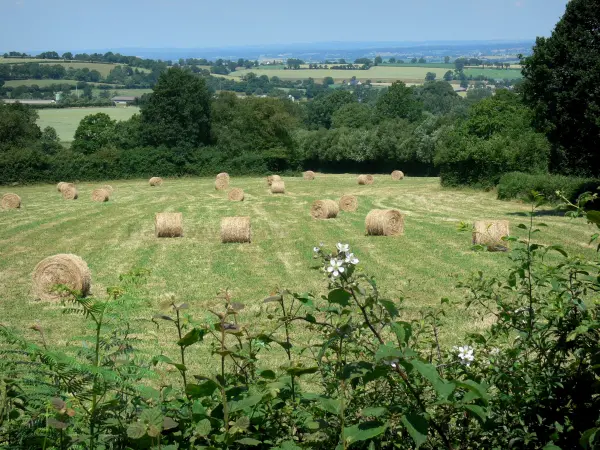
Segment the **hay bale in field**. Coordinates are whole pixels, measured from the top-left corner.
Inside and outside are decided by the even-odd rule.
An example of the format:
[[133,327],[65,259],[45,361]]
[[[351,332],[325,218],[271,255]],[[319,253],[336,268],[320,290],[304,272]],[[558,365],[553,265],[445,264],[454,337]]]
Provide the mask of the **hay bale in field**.
[[21,207],[21,198],[16,194],[12,193],[8,193],[3,195],[0,203],[2,209],[17,209]]
[[359,175],[357,179],[359,185],[369,185],[373,184],[374,180],[374,177],[371,175]]
[[218,179],[221,178],[227,179],[228,182],[230,178],[230,177],[228,173],[224,172],[217,174],[216,178]]
[[227,178],[221,177],[223,178],[217,178],[215,181],[215,189],[218,190],[224,190],[228,188],[229,184],[229,179]]
[[357,199],[355,196],[351,195],[346,195],[342,196],[339,202],[339,207],[342,211],[349,212],[353,212],[357,210],[358,204]]
[[74,200],[78,198],[78,191],[74,184],[70,183],[63,185],[62,189],[62,193],[63,199],[70,200]]
[[271,185],[271,193],[276,194],[284,194],[285,192],[285,185],[283,181],[274,181]]
[[308,170],[310,171],[307,171],[303,172],[303,178],[306,180],[314,180],[315,178],[315,172]]
[[103,188],[99,188],[101,189],[95,189],[92,193],[92,201],[99,202],[106,202],[109,200],[110,192]]
[[156,213],[155,218],[155,237],[183,237],[183,224],[182,213]]
[[228,199],[232,201],[243,201],[244,199],[244,191],[240,188],[233,188],[228,194]]
[[103,189],[108,191],[110,195],[111,194],[115,191],[111,185],[103,185],[102,188]]
[[251,243],[251,230],[250,217],[224,217],[221,221],[221,239],[222,243]]
[[320,219],[325,219],[336,218],[339,212],[339,206],[335,201],[326,199],[327,200],[317,200],[312,204],[310,213],[313,218]]
[[474,221],[472,239],[473,245],[481,245],[487,247],[488,251],[508,251],[508,242],[501,238],[509,236],[509,220],[479,220],[481,221]]
[[278,175],[269,175],[271,176],[267,176],[267,182],[270,187],[274,181],[282,181],[281,177]]
[[161,186],[163,182],[163,179],[159,177],[152,177],[151,179],[150,177],[149,184],[151,186]]
[[69,184],[65,182],[59,182],[57,185],[57,190],[58,192],[62,192],[63,186]]
[[57,285],[66,285],[69,289],[79,292],[83,297],[88,294],[91,287],[91,273],[85,261],[78,256],[71,254],[59,254],[49,257],[38,263],[33,272],[33,289],[35,298],[43,300],[57,300],[61,298],[61,293],[53,292],[53,288]]
[[404,174],[402,171],[398,170],[394,170],[391,174],[391,176],[392,180],[396,181],[404,179]]
[[391,236],[402,235],[404,232],[404,216],[397,210],[390,209],[386,210],[374,209],[369,212],[365,219],[365,223],[367,235],[380,236]]

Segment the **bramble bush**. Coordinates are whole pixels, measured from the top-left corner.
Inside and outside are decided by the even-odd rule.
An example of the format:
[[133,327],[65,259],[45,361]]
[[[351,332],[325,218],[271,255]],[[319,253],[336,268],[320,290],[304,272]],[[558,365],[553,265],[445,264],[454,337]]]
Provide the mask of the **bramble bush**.
[[[121,276],[119,286],[109,288],[106,299],[84,298],[59,286],[65,295],[65,313],[82,315],[90,325],[90,333],[61,348],[47,342],[42,323],[32,327],[39,335],[38,342],[29,342],[7,326],[0,326],[0,444],[3,448],[102,449],[271,448],[275,449],[508,448],[596,448],[600,442],[600,261],[569,255],[559,246],[542,246],[534,239],[544,226],[535,222],[535,204],[527,224],[518,225],[528,233],[525,239],[508,238],[514,246],[511,270],[502,278],[488,278],[480,271],[458,285],[466,292],[465,305],[492,323],[487,331],[469,335],[455,347],[443,347],[438,338],[448,300],[443,298],[439,308],[424,310],[418,318],[407,321],[402,299],[386,299],[347,244],[338,243],[332,252],[320,245],[314,248],[315,267],[327,281],[327,295],[279,291],[264,299],[260,311],[242,318],[243,306],[226,291],[220,293],[221,307],[210,310],[212,321],[199,321],[192,316],[189,305],[177,303],[175,295],[167,295],[166,309],[145,322],[134,322],[123,305],[134,304],[147,272],[139,270]],[[152,355],[139,349],[139,336],[148,335],[148,327],[173,335],[172,354],[157,344],[158,354]],[[201,346],[212,356],[214,363],[197,370],[189,365],[190,356]],[[600,227],[599,212],[587,212],[587,219]],[[581,205],[570,205],[578,215]]]

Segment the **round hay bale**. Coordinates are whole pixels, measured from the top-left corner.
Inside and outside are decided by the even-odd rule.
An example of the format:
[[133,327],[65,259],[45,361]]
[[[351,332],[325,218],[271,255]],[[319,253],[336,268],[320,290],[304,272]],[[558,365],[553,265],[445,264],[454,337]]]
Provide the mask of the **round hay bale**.
[[284,194],[285,192],[285,183],[282,181],[274,181],[271,185],[271,193],[276,194]]
[[183,237],[183,224],[182,213],[156,213],[155,218],[155,233],[156,237]]
[[396,181],[404,179],[404,174],[402,171],[398,170],[394,170],[391,174],[391,176],[392,180]]
[[278,175],[269,175],[271,176],[267,176],[267,182],[270,187],[274,181],[282,181],[281,177]]
[[217,178],[215,181],[215,189],[218,190],[224,190],[228,188],[229,184],[229,179],[227,178],[221,177],[223,178]]
[[391,236],[402,235],[404,232],[404,216],[397,210],[390,209],[388,210],[384,210],[374,209],[369,212],[365,219],[365,223],[367,235],[378,236]]
[[240,188],[234,188],[228,192],[228,199],[232,201],[243,201],[244,199],[244,191]]
[[59,182],[57,185],[57,190],[58,192],[62,192],[63,186],[69,183],[63,182]]
[[349,212],[353,212],[357,210],[358,204],[357,199],[355,196],[351,195],[346,195],[342,196],[339,202],[339,206],[342,211]]
[[373,184],[374,180],[374,177],[371,175],[359,175],[357,179],[359,185],[369,185]]
[[336,218],[339,212],[339,206],[335,201],[326,199],[327,200],[318,200],[314,202],[311,207],[311,216],[316,219],[325,219]]
[[21,207],[21,198],[16,194],[12,193],[8,193],[3,195],[0,203],[3,210],[4,209],[17,209]]
[[108,191],[110,195],[111,194],[115,191],[111,185],[103,185],[102,188],[103,189]]
[[487,247],[488,251],[507,251],[509,247],[508,242],[501,238],[509,236],[509,220],[479,220],[481,221],[474,221],[472,239],[473,245],[481,245]]
[[71,254],[58,254],[49,257],[38,263],[33,272],[33,290],[36,299],[47,300],[57,300],[61,298],[61,294],[53,291],[55,285],[65,285],[70,289],[79,293],[84,297],[89,293],[91,286],[91,273],[85,261],[78,256]]
[[216,178],[219,179],[219,178],[223,178],[227,179],[228,182],[230,178],[230,177],[228,173],[224,172],[217,174]]
[[163,182],[163,179],[159,177],[152,177],[151,179],[150,177],[149,184],[151,186],[161,186]]
[[74,200],[78,198],[78,192],[76,186],[71,183],[67,183],[69,184],[63,185],[62,192],[63,199],[70,200]]
[[250,217],[224,217],[221,221],[221,239],[222,243],[251,243],[251,230]]
[[109,191],[103,188],[99,188],[101,189],[97,189],[93,190],[91,198],[92,198],[92,201],[97,202],[107,202],[109,199],[110,194]]
[[306,180],[314,180],[315,178],[315,172],[308,170],[310,171],[307,171],[303,172],[303,178]]

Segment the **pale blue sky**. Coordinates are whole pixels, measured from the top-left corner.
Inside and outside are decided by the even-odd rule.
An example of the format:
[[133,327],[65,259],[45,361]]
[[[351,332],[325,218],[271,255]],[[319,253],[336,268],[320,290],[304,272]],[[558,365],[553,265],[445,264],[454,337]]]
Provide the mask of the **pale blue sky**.
[[547,36],[563,13],[568,0],[372,0],[368,1],[342,0],[103,0],[0,0],[0,50],[68,50],[134,47],[157,48],[198,48],[264,44],[279,44],[333,41],[388,41],[507,40],[532,39],[541,35]]

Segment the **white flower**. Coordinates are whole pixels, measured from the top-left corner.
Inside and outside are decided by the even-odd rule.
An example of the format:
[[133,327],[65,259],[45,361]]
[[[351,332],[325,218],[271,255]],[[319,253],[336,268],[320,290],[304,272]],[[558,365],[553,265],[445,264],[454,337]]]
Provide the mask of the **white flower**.
[[391,360],[384,360],[384,364],[391,366],[392,368],[396,368],[399,361],[397,358],[395,358]]
[[318,253],[320,250],[320,248],[318,247],[314,247],[313,250],[314,253]]
[[335,277],[339,276],[339,275],[345,271],[345,269],[342,264],[343,264],[343,261],[334,259],[330,259],[330,264],[327,268],[327,271]]
[[490,350],[490,355],[495,356],[500,354],[500,349],[496,347],[495,347]]
[[359,260],[355,257],[353,253],[348,253],[345,259],[345,262],[351,264],[355,265],[358,264]]
[[474,356],[473,354],[474,350],[472,347],[468,346],[461,346],[459,347],[458,348],[458,357],[461,361],[465,365],[469,366],[472,361],[474,361]]
[[337,248],[339,252],[343,252],[345,253],[349,251],[349,244],[347,244],[337,243]]

